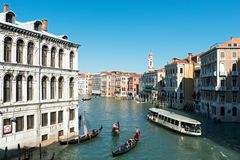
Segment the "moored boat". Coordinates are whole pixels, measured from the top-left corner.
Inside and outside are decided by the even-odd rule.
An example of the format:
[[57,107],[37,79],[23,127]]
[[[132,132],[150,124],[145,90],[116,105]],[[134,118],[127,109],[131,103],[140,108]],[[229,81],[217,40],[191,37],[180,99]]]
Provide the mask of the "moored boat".
[[179,133],[195,136],[201,136],[202,132],[200,127],[201,123],[198,121],[185,116],[180,115],[169,111],[157,108],[150,108],[148,113],[147,118],[153,122],[159,124],[163,126]]
[[90,98],[82,98],[82,101],[87,101],[91,100],[91,96]]
[[93,129],[92,131],[88,132],[88,134],[81,136],[76,137],[74,138],[62,140],[59,140],[59,143],[62,145],[72,144],[76,144],[84,142],[92,139],[96,137],[100,134],[103,127],[102,125],[99,129]]

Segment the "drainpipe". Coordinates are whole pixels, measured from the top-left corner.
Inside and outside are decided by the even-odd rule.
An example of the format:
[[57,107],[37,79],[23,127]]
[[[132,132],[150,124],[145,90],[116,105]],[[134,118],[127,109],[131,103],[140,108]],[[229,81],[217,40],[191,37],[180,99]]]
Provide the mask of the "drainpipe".
[[38,43],[39,51],[39,77],[38,82],[39,80],[38,84],[39,88],[38,92],[39,96],[38,100],[39,102],[39,109],[38,107],[39,117],[38,132],[37,131],[38,135],[37,137],[39,138],[38,141],[39,139],[39,144],[41,144],[41,102],[40,104],[41,98],[40,99],[41,95],[40,97],[41,93],[40,91],[41,85],[41,78],[40,78],[42,66],[41,67],[40,61],[41,55],[40,57],[41,53],[41,48],[42,34],[41,34],[39,38],[39,45]]

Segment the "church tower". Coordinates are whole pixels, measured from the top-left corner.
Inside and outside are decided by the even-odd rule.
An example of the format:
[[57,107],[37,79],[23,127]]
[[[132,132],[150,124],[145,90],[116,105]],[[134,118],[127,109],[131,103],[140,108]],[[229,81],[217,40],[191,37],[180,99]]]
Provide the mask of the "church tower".
[[153,54],[151,50],[148,57],[148,71],[153,71],[154,70],[153,61]]

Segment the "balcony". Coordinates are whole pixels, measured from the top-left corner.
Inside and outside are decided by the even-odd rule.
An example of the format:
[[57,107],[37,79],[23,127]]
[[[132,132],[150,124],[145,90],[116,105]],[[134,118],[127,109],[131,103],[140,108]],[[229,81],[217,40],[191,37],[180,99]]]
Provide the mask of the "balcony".
[[216,85],[215,90],[220,91],[226,91],[226,86],[217,86]]
[[219,76],[227,76],[227,72],[225,71],[220,71],[219,74]]
[[203,90],[213,90],[214,89],[213,86],[201,86],[200,88]]
[[216,76],[217,75],[216,71],[213,72],[201,73],[201,77],[207,77]]
[[238,91],[239,89],[240,88],[236,86],[232,86],[232,91]]
[[238,76],[238,71],[232,71],[232,76]]

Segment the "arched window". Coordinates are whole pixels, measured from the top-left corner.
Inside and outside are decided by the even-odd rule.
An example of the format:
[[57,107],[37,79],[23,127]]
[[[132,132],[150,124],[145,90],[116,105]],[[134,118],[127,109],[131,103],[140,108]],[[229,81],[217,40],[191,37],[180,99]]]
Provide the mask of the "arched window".
[[60,77],[58,83],[58,97],[60,100],[63,96],[63,77]]
[[11,58],[12,44],[12,39],[10,37],[6,37],[4,40],[4,61],[7,62],[11,62]]
[[47,66],[47,57],[48,47],[44,45],[42,48],[42,66]]
[[51,87],[51,99],[54,99],[55,97],[56,83],[56,79],[57,78],[53,77],[51,79],[50,89]]
[[72,51],[70,54],[70,69],[73,69],[73,65],[74,53]]
[[238,108],[234,107],[232,109],[232,116],[237,116],[237,109]]
[[27,100],[29,101],[33,99],[33,77],[31,76],[29,76],[27,80]]
[[33,63],[33,56],[34,44],[31,42],[28,43],[27,56],[27,64],[28,64],[32,65]]
[[3,83],[4,87],[3,85],[4,89],[4,102],[10,102],[11,100],[11,85],[12,87],[11,76],[9,75],[5,75],[4,80],[4,85]]
[[47,77],[43,77],[42,80],[42,98],[43,100],[47,98]]
[[16,79],[16,101],[22,101],[22,76],[20,75],[18,75]]
[[51,50],[51,67],[55,67],[55,60],[56,48],[53,47]]
[[62,65],[63,61],[62,63],[63,59],[63,50],[61,48],[59,51],[59,68],[63,68],[63,63]]
[[236,63],[233,63],[232,66],[232,71],[237,71],[237,67]]
[[72,98],[73,98],[74,92],[74,79],[72,78],[70,78],[69,85],[69,97]]
[[23,40],[19,39],[17,42],[16,55],[16,59],[17,63],[23,63],[23,50],[24,44]]

